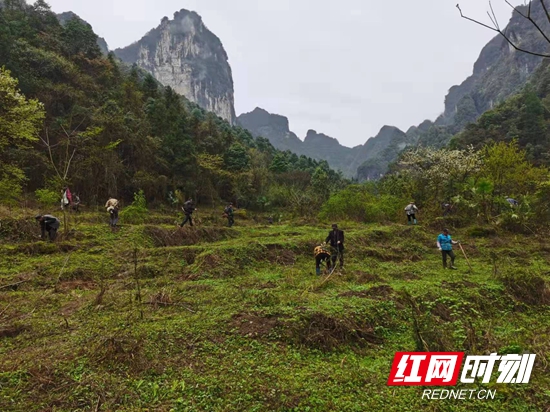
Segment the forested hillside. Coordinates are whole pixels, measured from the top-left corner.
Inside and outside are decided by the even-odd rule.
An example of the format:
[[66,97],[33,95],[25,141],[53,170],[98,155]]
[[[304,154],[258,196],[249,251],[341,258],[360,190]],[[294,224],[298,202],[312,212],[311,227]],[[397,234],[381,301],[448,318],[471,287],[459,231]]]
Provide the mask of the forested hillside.
[[537,164],[550,165],[550,65],[546,60],[541,65],[528,85],[519,93],[482,115],[478,121],[467,126],[465,130],[454,138],[451,142],[451,146],[463,148],[472,144],[477,149],[494,142],[509,142],[516,139],[520,147],[525,149],[530,160]]
[[[275,150],[267,140],[253,138],[246,130],[231,126],[225,121],[191,103],[168,87],[163,87],[151,76],[134,67],[125,66],[111,54],[105,57],[97,45],[97,38],[90,26],[78,18],[66,19],[62,25],[46,3],[40,0],[30,7],[18,1],[8,0],[0,9],[0,66],[4,67],[0,96],[5,102],[16,93],[22,99],[2,107],[2,117],[13,123],[2,125],[2,179],[0,189],[4,199],[18,201],[25,194],[39,193],[42,199],[55,198],[61,187],[68,185],[88,204],[100,203],[109,195],[131,200],[133,193],[143,189],[149,201],[159,203],[167,200],[172,191],[172,198],[193,196],[201,202],[215,203],[221,199],[254,208],[270,203],[283,207],[298,207],[305,202],[319,203],[334,189],[345,183],[340,175],[330,169],[327,163]],[[25,103],[35,107],[35,121],[29,122],[20,135],[8,131],[17,123],[16,112],[23,110]]]

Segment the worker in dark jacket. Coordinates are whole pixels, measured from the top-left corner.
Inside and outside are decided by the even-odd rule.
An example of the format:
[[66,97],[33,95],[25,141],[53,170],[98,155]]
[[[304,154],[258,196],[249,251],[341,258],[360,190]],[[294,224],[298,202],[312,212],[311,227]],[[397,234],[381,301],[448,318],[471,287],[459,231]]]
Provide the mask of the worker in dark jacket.
[[41,238],[45,240],[47,231],[50,241],[55,241],[57,235],[57,231],[60,226],[60,221],[56,217],[49,215],[38,215],[34,218],[40,223],[41,229]]
[[332,248],[334,248],[337,253],[332,256],[332,261],[335,266],[338,255],[339,257],[340,268],[344,268],[344,231],[338,229],[337,224],[332,224],[332,231],[330,231],[327,237],[325,242],[330,244]]
[[234,211],[233,204],[231,203],[229,203],[227,207],[224,210],[224,214],[222,215],[228,219],[228,226],[231,227],[233,226],[235,221],[234,218]]
[[180,227],[183,227],[188,221],[191,227],[192,225],[193,227],[192,215],[193,213],[196,209],[193,202],[193,199],[190,198],[189,200],[184,203],[183,210],[185,215],[185,219],[184,220],[180,225]]

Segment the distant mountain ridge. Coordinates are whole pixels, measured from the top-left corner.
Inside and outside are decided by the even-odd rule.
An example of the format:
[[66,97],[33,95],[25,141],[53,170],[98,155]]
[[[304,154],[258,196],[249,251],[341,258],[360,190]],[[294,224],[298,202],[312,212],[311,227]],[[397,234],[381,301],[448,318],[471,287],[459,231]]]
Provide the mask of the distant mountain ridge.
[[[287,118],[276,114],[272,114],[261,108],[256,108],[252,112],[243,114],[238,117],[237,122],[240,126],[248,130],[255,136],[261,136],[267,138],[277,148],[281,150],[287,150],[319,160],[326,160],[332,168],[341,170],[346,177],[355,177],[358,169],[364,162],[382,155],[386,150],[399,150],[410,144],[414,144],[414,139],[409,137],[404,132],[393,126],[384,126],[376,136],[368,140],[364,145],[360,145],[353,148],[342,146],[337,139],[331,137],[313,130],[308,131],[303,141],[298,138],[296,134],[289,130],[289,122]],[[380,171],[377,170],[363,178],[370,179],[380,178]]]

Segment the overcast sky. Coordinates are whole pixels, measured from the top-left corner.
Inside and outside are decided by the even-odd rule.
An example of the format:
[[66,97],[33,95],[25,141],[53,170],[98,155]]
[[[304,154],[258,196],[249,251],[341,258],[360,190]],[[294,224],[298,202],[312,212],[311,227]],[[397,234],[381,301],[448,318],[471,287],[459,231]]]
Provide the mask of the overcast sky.
[[[237,115],[258,107],[289,117],[291,130],[303,139],[309,128],[336,138],[347,147],[362,144],[384,125],[394,125],[404,130],[427,119],[435,119],[443,110],[444,97],[451,86],[461,83],[472,71],[472,67],[482,48],[495,34],[460,18],[455,7],[457,0],[157,0],[48,0],[54,12],[73,11],[92,25],[96,33],[106,39],[111,49],[126,46],[138,40],[165,16],[172,18],[174,12],[183,8],[195,11],[201,15],[207,27],[221,39],[228,53],[235,83],[235,99]],[[487,22],[488,1],[480,0],[459,0],[464,12]],[[492,0],[502,26],[509,20],[512,11],[503,0]],[[521,4],[522,0],[512,0],[512,4]]]

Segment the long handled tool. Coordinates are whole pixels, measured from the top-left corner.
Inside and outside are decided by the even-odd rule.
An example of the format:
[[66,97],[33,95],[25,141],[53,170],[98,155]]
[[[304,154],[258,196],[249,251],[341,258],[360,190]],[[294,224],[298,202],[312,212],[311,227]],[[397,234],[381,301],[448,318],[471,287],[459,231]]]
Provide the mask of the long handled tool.
[[473,272],[473,269],[469,260],[461,243],[459,243],[459,246],[464,256],[471,271]]
[[328,275],[324,280],[319,286],[319,287],[323,285],[331,278],[335,271],[337,262],[339,261],[340,255],[340,251],[338,247],[337,249],[336,259],[333,263],[332,259],[332,255],[329,259],[331,259],[331,266],[332,264],[331,270]]

